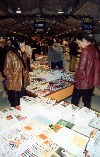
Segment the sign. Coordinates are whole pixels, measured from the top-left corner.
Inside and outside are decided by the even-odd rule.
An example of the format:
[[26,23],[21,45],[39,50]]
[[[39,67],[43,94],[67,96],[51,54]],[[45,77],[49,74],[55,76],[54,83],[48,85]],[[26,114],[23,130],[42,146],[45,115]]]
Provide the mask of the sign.
[[92,36],[93,36],[93,18],[89,16],[84,16],[83,19],[83,32],[85,32]]
[[41,15],[36,15],[34,21],[34,28],[35,32],[40,33],[44,33],[45,31],[45,17]]

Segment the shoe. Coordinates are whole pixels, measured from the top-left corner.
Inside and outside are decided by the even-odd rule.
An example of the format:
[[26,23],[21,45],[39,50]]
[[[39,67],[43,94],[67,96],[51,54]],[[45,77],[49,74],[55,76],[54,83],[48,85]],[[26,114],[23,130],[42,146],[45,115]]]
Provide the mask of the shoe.
[[85,106],[84,104],[84,107],[88,107],[86,108],[91,109],[91,105],[87,106],[88,105]]
[[15,106],[15,110],[16,109],[20,111],[21,109],[21,107],[19,106]]

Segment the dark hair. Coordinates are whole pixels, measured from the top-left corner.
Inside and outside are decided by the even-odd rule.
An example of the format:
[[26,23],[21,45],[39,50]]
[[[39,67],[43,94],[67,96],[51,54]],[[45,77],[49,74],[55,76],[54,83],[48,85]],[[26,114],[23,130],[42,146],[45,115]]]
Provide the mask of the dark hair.
[[48,42],[48,46],[52,46],[54,44],[54,40],[50,39]]
[[94,40],[94,36],[91,34],[83,32],[84,33],[80,33],[76,35],[75,39],[82,40],[83,38],[88,41],[93,42]]
[[19,44],[27,41],[24,40],[26,39],[22,39],[20,40],[19,40],[18,44],[19,42]]

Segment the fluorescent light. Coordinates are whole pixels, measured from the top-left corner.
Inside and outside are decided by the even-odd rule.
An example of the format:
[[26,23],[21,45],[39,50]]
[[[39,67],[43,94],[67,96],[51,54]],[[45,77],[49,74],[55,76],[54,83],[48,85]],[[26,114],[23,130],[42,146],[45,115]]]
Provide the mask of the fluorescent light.
[[60,14],[64,13],[61,7],[58,11],[59,15]]
[[16,11],[17,14],[21,14],[22,12],[20,8],[18,6],[18,9]]

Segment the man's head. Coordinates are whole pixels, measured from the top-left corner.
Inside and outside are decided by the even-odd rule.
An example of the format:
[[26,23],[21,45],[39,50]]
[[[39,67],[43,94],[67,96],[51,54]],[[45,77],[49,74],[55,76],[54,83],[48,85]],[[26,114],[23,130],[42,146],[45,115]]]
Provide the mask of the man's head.
[[84,49],[85,48],[94,41],[94,40],[93,36],[90,35],[86,33],[82,33],[84,34],[78,34],[76,37],[76,43],[77,43],[79,47]]
[[54,40],[50,39],[48,42],[48,46],[53,46],[54,44]]

